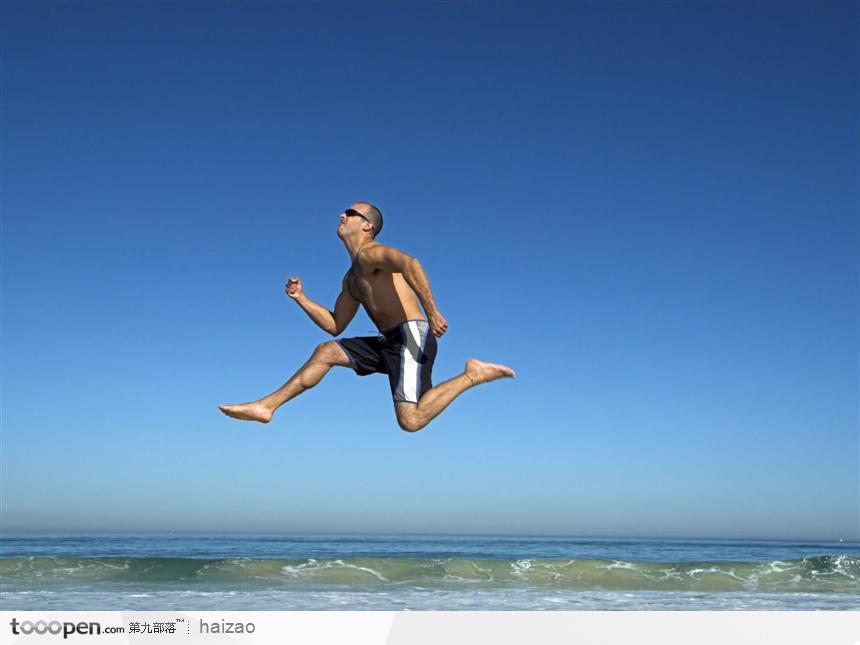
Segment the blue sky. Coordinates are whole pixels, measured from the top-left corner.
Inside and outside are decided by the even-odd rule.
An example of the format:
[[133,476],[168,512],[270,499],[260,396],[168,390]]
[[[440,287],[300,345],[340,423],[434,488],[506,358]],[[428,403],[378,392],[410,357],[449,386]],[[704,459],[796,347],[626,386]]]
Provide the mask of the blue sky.
[[[219,531],[483,533],[614,536],[860,539],[858,384],[858,5],[853,3],[155,4],[6,4],[2,14],[2,524],[5,531]],[[343,368],[281,410],[269,426],[230,421],[215,405],[254,399],[283,383],[325,337],[281,291],[288,275],[299,274],[310,297],[331,307],[349,260],[335,233],[338,213],[351,201],[377,202],[387,217],[381,240],[420,258],[449,327],[433,372],[437,382],[458,373],[469,355],[510,364],[519,378],[469,391],[429,427],[413,435],[397,429],[385,377],[359,378]],[[360,312],[346,335],[367,335],[373,324]]]

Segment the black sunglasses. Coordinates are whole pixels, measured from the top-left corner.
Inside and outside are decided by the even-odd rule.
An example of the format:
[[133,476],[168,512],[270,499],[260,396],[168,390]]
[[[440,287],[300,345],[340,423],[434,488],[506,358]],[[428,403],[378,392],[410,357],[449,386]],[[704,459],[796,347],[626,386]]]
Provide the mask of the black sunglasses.
[[350,208],[344,211],[344,213],[347,217],[351,217],[355,216],[359,217],[372,224],[370,220],[362,214],[354,209]]

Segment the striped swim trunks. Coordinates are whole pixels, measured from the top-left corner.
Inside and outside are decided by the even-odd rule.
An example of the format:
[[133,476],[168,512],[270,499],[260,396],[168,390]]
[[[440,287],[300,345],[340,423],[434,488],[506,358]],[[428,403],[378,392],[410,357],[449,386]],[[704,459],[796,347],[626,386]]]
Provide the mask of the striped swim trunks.
[[356,373],[361,376],[377,373],[388,374],[393,398],[395,402],[417,403],[422,395],[432,387],[432,369],[437,350],[436,338],[430,331],[428,322],[424,320],[409,320],[376,336],[347,338],[336,341],[344,350],[349,358]]

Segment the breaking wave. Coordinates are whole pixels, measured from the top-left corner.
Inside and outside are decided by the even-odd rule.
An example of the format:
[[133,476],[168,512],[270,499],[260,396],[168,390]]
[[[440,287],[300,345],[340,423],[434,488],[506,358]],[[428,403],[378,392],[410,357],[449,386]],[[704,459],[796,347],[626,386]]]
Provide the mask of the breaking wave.
[[472,589],[515,587],[532,587],[574,590],[713,591],[748,591],[806,593],[860,593],[860,557],[849,555],[828,556],[824,555],[793,560],[758,562],[644,562],[593,559],[571,560],[528,559],[500,560],[433,558],[254,559],[248,558],[208,559],[184,558],[129,558],[115,557],[81,558],[56,556],[0,559],[0,584],[5,590],[42,589],[67,585],[99,586],[103,585],[153,589],[201,587],[222,589],[249,588],[353,587],[362,589],[393,587]]

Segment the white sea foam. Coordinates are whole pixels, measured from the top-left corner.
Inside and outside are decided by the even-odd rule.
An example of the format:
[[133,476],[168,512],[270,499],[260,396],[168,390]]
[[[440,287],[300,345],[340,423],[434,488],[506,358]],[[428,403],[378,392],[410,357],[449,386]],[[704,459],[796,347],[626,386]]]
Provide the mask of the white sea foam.
[[287,607],[293,610],[373,610],[377,611],[410,610],[598,610],[615,609],[638,610],[860,610],[860,596],[840,594],[784,593],[777,594],[737,592],[728,593],[564,591],[554,590],[550,593],[532,589],[483,590],[479,595],[470,589],[458,591],[409,588],[388,594],[353,591],[310,590],[241,592],[235,591],[163,591],[150,594],[78,591],[60,593],[44,592],[0,592],[0,603],[6,610],[109,610],[162,611],[178,608],[195,611],[218,610],[278,610]]
[[633,563],[619,560],[615,560],[610,563],[600,567],[609,570],[616,569],[623,569],[634,570],[639,568]]
[[293,578],[302,578],[305,574],[329,569],[342,569],[362,571],[371,575],[383,582],[390,582],[387,578],[377,571],[371,568],[345,562],[339,559],[320,563],[314,559],[309,560],[296,566],[285,565],[281,568],[281,572]]

